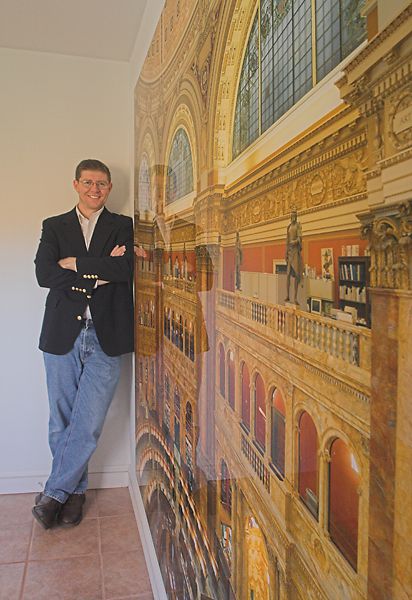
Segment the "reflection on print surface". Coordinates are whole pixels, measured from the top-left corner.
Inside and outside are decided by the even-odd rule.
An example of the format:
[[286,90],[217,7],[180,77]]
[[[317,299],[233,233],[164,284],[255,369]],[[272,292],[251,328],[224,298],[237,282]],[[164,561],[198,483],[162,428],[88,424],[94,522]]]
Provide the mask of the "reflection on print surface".
[[[362,70],[366,54],[348,64],[348,56],[366,37],[361,1],[269,0],[167,1],[136,89],[136,242],[146,249],[146,258],[136,258],[136,453],[137,475],[167,594],[170,599],[257,600],[344,600],[396,598],[396,586],[409,586],[400,566],[392,580],[387,574],[400,562],[385,546],[394,529],[393,473],[381,458],[382,447],[396,463],[396,438],[380,425],[379,416],[390,400],[396,406],[396,385],[383,401],[378,384],[393,386],[389,366],[380,358],[371,363],[371,353],[381,352],[364,322],[352,323],[353,311],[338,310],[341,288],[362,288],[360,269],[343,275],[337,264],[342,248],[356,248],[360,256],[347,261],[371,263],[371,282],[383,281],[388,293],[397,286],[409,291],[409,279],[392,266],[412,259],[405,249],[412,206],[392,206],[391,233],[398,227],[399,248],[376,233],[384,216],[375,213],[364,173],[385,152],[376,137],[376,119],[359,117],[359,103],[367,102],[366,79],[346,91],[347,79],[339,81],[344,104],[330,91],[340,75],[332,69]],[[287,285],[286,246],[287,228],[295,208],[302,228],[302,270],[296,302],[285,302]],[[392,338],[384,317],[371,322],[383,344]],[[380,78],[398,63],[377,57]],[[358,314],[369,314],[369,297],[365,294]],[[410,547],[407,535],[397,532],[404,553]],[[354,215],[362,213],[363,239]]]

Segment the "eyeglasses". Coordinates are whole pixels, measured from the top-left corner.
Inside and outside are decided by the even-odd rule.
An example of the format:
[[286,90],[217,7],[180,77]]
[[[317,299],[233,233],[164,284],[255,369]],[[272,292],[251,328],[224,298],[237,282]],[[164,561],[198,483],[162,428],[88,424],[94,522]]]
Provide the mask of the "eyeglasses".
[[110,183],[105,181],[101,181],[83,180],[79,180],[82,185],[86,188],[90,188],[94,185],[95,185],[101,190],[107,189],[109,187]]

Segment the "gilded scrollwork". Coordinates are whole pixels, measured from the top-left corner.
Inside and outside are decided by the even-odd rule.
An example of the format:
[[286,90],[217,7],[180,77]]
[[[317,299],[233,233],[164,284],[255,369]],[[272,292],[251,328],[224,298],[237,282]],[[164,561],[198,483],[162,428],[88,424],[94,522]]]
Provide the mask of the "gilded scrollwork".
[[312,208],[340,200],[366,191],[366,178],[365,174],[366,158],[366,152],[363,147],[358,149],[335,160],[327,163],[315,170],[308,168],[302,172],[302,168],[283,173],[281,168],[274,172],[270,183],[262,182],[250,188],[243,202],[232,206],[234,198],[230,195],[223,200],[226,208],[222,221],[223,232],[228,233],[287,215],[293,206],[300,210]]

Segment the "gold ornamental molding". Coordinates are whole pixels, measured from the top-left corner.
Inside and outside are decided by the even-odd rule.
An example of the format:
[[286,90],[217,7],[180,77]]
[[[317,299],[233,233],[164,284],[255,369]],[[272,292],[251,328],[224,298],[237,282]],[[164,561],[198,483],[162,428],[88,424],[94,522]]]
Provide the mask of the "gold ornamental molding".
[[366,193],[366,177],[365,172],[367,160],[366,141],[366,133],[362,133],[354,140],[326,153],[321,157],[287,172],[280,167],[275,174],[269,174],[236,193],[225,198],[223,202],[222,229],[223,234],[231,233],[240,229],[281,218],[288,214],[291,206],[295,206],[300,212],[311,212],[352,201],[362,199]]
[[[366,145],[367,139],[366,130],[362,130],[356,136],[344,141],[332,148],[324,150],[325,145],[329,142],[336,143],[340,136],[340,132],[335,132],[329,139],[325,138],[315,144],[310,148],[286,161],[281,165],[273,169],[249,184],[243,184],[242,189],[232,192],[230,187],[226,190],[225,197],[233,200],[244,196],[254,189],[260,188],[266,184],[279,185],[320,167],[327,163]],[[307,159],[316,151],[321,153],[311,160]],[[275,158],[282,158],[282,154],[288,153],[291,149],[289,146],[286,151]],[[231,189],[237,188],[239,184],[237,182]],[[302,144],[302,139],[295,145],[298,146]],[[355,123],[352,127],[356,127]]]
[[368,240],[368,250],[371,256],[370,277],[370,287],[385,288],[400,290],[412,290],[412,200],[403,203],[381,208],[364,215],[359,216],[362,226],[361,230],[363,238]]

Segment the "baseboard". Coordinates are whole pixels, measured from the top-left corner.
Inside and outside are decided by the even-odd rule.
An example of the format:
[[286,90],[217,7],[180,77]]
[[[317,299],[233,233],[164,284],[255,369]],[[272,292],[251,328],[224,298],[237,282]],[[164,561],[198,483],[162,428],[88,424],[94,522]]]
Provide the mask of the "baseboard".
[[[48,477],[48,474],[28,473],[18,474],[20,475],[10,474],[0,475],[0,494],[12,494],[38,492],[43,490],[44,484]],[[89,488],[94,489],[121,487],[129,487],[129,465],[121,465],[113,467],[106,467],[100,471],[94,470],[89,473]]]
[[141,540],[143,548],[154,597],[155,600],[167,600],[167,597],[154,545],[141,495],[134,470],[132,468],[129,473],[129,488]]

